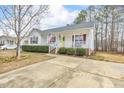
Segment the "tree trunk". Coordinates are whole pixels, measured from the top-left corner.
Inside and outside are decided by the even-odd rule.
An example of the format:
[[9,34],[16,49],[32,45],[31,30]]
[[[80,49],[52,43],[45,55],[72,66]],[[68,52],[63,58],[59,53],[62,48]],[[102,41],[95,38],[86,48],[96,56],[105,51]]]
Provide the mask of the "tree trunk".
[[114,15],[112,11],[112,24],[111,33],[111,37],[110,50],[113,51],[114,49],[114,30],[115,26],[114,21]]
[[108,42],[107,44],[107,38],[108,28],[108,24],[107,20],[108,21],[106,16],[106,21],[105,34],[105,51],[109,50],[108,49],[107,46]]
[[19,59],[20,59],[20,43],[19,36],[17,42],[16,54],[16,58]]
[[97,38],[98,38],[97,32],[98,28],[96,24],[95,27],[96,30],[95,35],[95,50],[98,51],[98,43],[96,42],[98,42]]
[[21,27],[21,6],[19,4],[18,8],[18,12],[19,10],[18,15],[18,30],[17,39],[17,43],[16,56],[17,59],[20,59],[20,39]]
[[123,33],[122,31],[121,40],[121,52],[122,54],[124,50],[123,43]]
[[97,31],[96,33],[96,51],[98,51],[98,47],[97,40],[98,42],[97,37]]
[[119,22],[119,15],[117,18],[117,41],[116,52],[120,52],[118,51],[120,43],[119,37],[120,39],[119,34],[120,34],[119,27],[120,29]]
[[90,23],[91,21],[91,9],[89,15]]
[[119,30],[118,32],[119,28],[119,23],[117,23],[117,40],[116,38],[117,42],[116,47],[116,52],[118,52],[119,42]]
[[123,52],[122,52],[124,55],[124,39],[122,40],[123,42]]
[[103,23],[101,21],[101,49],[103,52]]

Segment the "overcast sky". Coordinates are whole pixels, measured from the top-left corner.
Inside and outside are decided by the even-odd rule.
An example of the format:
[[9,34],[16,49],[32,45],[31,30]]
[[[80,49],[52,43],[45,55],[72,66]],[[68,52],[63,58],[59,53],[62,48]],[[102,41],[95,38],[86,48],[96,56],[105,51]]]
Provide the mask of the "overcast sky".
[[42,23],[41,27],[42,25],[41,29],[48,29],[57,27],[64,26],[67,24],[71,24],[77,16],[79,11],[82,9],[85,9],[89,6],[83,6],[75,5],[77,6],[72,5],[74,6],[70,5],[62,6],[63,5],[59,6],[61,5],[57,6],[56,5],[54,6],[50,6],[49,12],[48,16],[43,19],[41,23]]
[[[39,29],[44,30],[44,29],[48,29],[58,27],[65,26],[67,24],[72,24],[72,23],[77,16],[79,11],[82,9],[85,9],[89,6],[77,5],[64,5],[66,6],[62,5],[57,5],[59,6],[55,5],[53,5],[49,7],[49,13],[46,17],[41,20],[41,25]],[[2,31],[0,31],[0,35],[2,35]]]

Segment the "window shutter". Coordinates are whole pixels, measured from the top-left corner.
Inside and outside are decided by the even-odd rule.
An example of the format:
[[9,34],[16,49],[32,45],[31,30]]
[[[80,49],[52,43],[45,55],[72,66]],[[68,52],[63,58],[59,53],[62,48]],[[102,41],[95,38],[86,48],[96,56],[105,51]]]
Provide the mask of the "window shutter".
[[30,43],[32,44],[32,36],[30,39]]
[[36,37],[36,44],[38,44],[38,37]]
[[72,35],[72,41],[74,41],[74,35]]
[[86,34],[83,34],[83,39],[85,45],[86,43]]

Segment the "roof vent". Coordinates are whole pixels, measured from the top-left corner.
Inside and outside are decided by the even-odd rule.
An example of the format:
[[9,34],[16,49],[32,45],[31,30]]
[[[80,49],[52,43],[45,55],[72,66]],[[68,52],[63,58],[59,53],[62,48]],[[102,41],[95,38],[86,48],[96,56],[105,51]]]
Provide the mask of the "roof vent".
[[65,25],[68,26],[69,26],[69,24]]

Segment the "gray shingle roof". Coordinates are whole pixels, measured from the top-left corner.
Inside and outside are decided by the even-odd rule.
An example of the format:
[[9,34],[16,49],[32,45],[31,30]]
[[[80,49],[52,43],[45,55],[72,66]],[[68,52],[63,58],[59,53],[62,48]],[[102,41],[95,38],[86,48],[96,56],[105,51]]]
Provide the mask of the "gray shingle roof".
[[1,35],[0,38],[5,38],[16,39],[16,37],[10,36]]
[[75,29],[80,28],[89,28],[94,27],[94,23],[92,22],[83,22],[79,24],[74,24],[67,26],[56,28],[44,30],[46,32],[61,32],[62,31]]
[[79,24],[74,24],[67,26],[55,28],[44,30],[42,30],[35,28],[34,27],[30,33],[35,30],[39,32],[40,34],[45,33],[51,32],[55,32],[68,31],[73,29],[84,28],[89,28],[94,27],[94,22],[83,22]]

